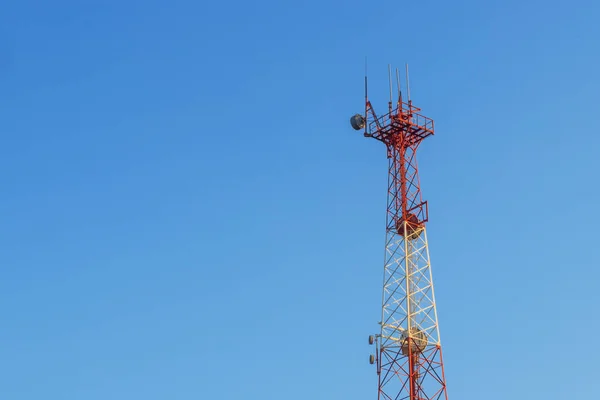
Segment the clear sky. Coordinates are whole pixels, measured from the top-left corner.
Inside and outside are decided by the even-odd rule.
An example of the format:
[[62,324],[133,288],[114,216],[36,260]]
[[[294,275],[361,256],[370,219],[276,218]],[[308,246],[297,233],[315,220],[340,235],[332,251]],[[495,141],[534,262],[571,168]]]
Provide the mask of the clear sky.
[[419,158],[423,193],[431,211],[428,231],[450,400],[596,399],[598,391],[598,312],[600,193],[600,100],[600,6],[597,1],[339,1],[64,1],[14,0],[0,5],[0,398],[8,400],[376,399],[376,374],[369,362],[367,336],[377,330],[380,311],[387,168],[384,147],[350,129],[349,116],[363,109],[363,62],[368,55],[372,99],[379,110],[386,107],[387,64],[410,64],[413,102],[436,121],[436,135],[423,143]]

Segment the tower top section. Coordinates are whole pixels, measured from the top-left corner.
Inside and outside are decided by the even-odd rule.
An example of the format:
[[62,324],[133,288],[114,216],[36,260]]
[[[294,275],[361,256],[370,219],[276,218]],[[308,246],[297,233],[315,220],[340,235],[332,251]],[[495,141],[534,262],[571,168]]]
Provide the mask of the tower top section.
[[[431,119],[420,114],[421,109],[414,106],[410,97],[407,101],[403,101],[398,71],[396,71],[398,86],[397,90],[398,94],[396,101],[392,100],[393,96],[393,92],[391,80],[391,67],[390,69],[390,100],[388,104],[388,112],[382,116],[378,116],[368,97],[367,84],[367,78],[365,75],[365,109],[364,114],[356,114],[350,118],[350,122],[353,128],[358,131],[363,130],[365,137],[372,137],[386,144],[388,149],[388,153],[394,149],[398,150],[402,148],[415,147],[424,139],[434,134],[434,121]],[[408,67],[407,70],[407,92],[410,93],[408,79]]]

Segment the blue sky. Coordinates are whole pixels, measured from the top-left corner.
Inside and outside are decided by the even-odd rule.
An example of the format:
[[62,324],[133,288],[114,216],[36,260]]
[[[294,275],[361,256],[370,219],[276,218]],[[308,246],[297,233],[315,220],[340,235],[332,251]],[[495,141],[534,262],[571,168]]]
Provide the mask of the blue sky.
[[379,317],[385,212],[386,159],[383,146],[352,131],[347,118],[363,109],[363,61],[368,56],[371,99],[380,110],[386,106],[387,64],[410,64],[413,101],[436,122],[436,135],[423,144],[419,158],[423,193],[430,206],[429,238],[450,399],[594,398],[598,391],[595,333],[599,328],[597,288],[600,148],[598,48],[600,6],[594,1],[519,1],[341,2],[308,0],[304,2],[66,1],[18,1],[0,7],[0,180],[3,189],[0,198],[0,398],[13,400],[228,399],[363,399],[376,397],[376,373],[368,363],[367,335],[376,332]]

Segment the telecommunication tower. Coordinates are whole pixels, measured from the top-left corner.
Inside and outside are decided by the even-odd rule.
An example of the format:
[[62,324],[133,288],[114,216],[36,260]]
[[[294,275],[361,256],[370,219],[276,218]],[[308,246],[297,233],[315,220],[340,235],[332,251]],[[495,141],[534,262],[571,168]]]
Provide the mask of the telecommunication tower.
[[398,69],[396,74],[398,98],[393,100],[391,69],[389,67],[390,95],[387,114],[378,117],[367,95],[367,79],[365,75],[365,110],[363,115],[357,113],[349,120],[355,130],[364,130],[364,136],[385,143],[389,167],[388,181],[385,254],[380,332],[369,337],[369,344],[375,345],[376,354],[370,356],[370,363],[375,364],[378,377],[378,400],[448,400],[447,395],[438,322],[425,225],[428,220],[427,202],[422,200],[416,157],[417,149],[424,139],[434,134],[434,121],[418,113],[420,109],[414,106],[411,101],[407,66],[406,71],[406,101],[403,100]]

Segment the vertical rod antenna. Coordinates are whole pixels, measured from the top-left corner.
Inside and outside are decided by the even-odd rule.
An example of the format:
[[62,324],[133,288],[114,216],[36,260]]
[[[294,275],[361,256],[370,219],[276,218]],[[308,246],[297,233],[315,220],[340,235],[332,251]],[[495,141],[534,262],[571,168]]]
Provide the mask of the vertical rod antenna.
[[389,110],[390,114],[392,112],[393,92],[392,76],[391,71],[391,66],[392,65],[388,64],[388,71],[389,91],[389,95],[390,93],[389,102]]
[[368,81],[367,77],[368,73],[367,66],[367,58],[365,55],[365,100],[367,103],[368,99]]
[[402,94],[401,90],[400,77],[398,68],[396,68],[396,78],[398,94],[398,112],[399,114],[401,110],[402,100]]
[[368,122],[367,124],[368,118],[369,103],[368,98],[368,77],[367,60],[367,56],[365,56],[365,82],[364,80],[365,88],[365,111],[364,118],[365,122],[364,133],[365,137],[367,136],[368,128]]
[[407,96],[409,104],[411,102],[410,95],[410,90],[409,75],[409,71],[408,64],[406,64],[406,78]]

